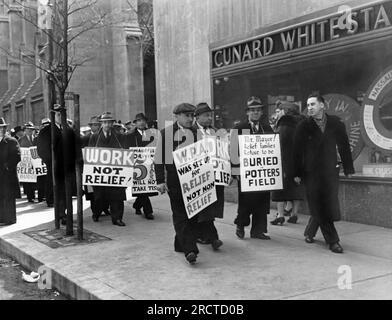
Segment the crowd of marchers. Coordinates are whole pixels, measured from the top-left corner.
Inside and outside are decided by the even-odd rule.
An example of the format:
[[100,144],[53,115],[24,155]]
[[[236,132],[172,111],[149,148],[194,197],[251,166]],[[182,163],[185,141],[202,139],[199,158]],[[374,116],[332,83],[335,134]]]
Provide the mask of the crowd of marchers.
[[[0,119],[0,213],[0,223],[8,225],[16,222],[15,199],[21,197],[16,167],[20,160],[20,147],[37,146],[38,153],[48,168],[47,175],[38,179],[36,184],[22,184],[29,202],[35,202],[35,194],[37,189],[39,203],[45,200],[48,206],[53,207],[53,180],[61,195],[58,200],[63,209],[61,218],[62,224],[66,224],[65,179],[72,176],[73,194],[76,196],[75,163],[83,163],[81,148],[86,147],[125,149],[150,146],[156,147],[159,160],[154,163],[157,189],[161,194],[167,192],[169,197],[175,234],[174,241],[174,250],[183,253],[190,264],[194,264],[199,253],[198,244],[210,244],[215,251],[223,245],[214,222],[216,218],[224,218],[224,186],[216,186],[217,201],[209,206],[192,218],[188,217],[183,200],[183,195],[175,164],[164,158],[182,146],[187,136],[191,135],[195,141],[216,133],[217,129],[213,127],[214,111],[206,102],[195,106],[189,103],[181,103],[173,108],[173,123],[159,132],[159,137],[148,132],[149,128],[156,128],[156,122],[151,122],[141,113],[124,125],[116,121],[110,112],[91,117],[88,127],[83,127],[77,134],[70,119],[65,129],[61,124],[60,109],[55,109],[55,123],[53,136],[49,119],[43,119],[39,129],[30,122],[9,132],[4,119]],[[244,104],[245,120],[237,122],[227,135],[231,146],[238,146],[239,136],[245,134],[257,135],[275,133],[280,134],[283,189],[276,191],[265,191],[245,192],[241,190],[241,176],[236,169],[239,163],[232,163],[232,181],[237,180],[238,190],[238,208],[235,220],[235,236],[244,240],[246,227],[250,226],[250,237],[261,240],[270,240],[267,216],[270,212],[270,201],[277,202],[277,215],[269,222],[274,225],[281,225],[286,222],[297,223],[300,204],[306,198],[311,216],[304,231],[305,242],[312,244],[319,227],[331,252],[344,253],[334,222],[341,220],[338,197],[339,175],[341,171],[349,178],[354,173],[353,162],[345,126],[340,118],[326,113],[324,98],[318,94],[312,94],[307,99],[306,114],[301,114],[298,105],[290,102],[278,102],[273,117],[267,117],[266,107],[258,97],[252,96]],[[84,186],[84,194],[91,203],[92,220],[98,222],[101,215],[109,215],[114,225],[123,226],[124,202],[127,198],[125,188],[102,186]],[[153,194],[139,194],[133,204],[135,213],[153,221],[154,216],[150,198]],[[56,171],[52,167],[52,138],[54,142],[54,155],[56,159]],[[183,133],[183,140],[178,139],[178,133]]]

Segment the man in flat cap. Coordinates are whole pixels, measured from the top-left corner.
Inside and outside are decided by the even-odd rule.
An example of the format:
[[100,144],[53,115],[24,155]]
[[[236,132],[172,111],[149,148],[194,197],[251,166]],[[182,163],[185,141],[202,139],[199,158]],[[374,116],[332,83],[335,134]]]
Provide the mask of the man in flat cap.
[[[236,225],[236,234],[238,238],[243,239],[245,235],[245,227],[250,225],[251,221],[250,217],[252,214],[252,224],[250,234],[251,238],[255,238],[263,240],[271,239],[267,233],[267,216],[270,210],[270,192],[241,192],[241,178],[239,172],[239,161],[235,161],[232,165],[233,171],[233,177],[237,179],[238,183],[238,205],[237,216],[234,222]],[[241,122],[234,127],[231,133],[231,146],[238,146],[238,136],[243,135],[252,134],[250,135],[274,133],[270,126],[269,121],[264,112],[265,107],[262,103],[260,98],[252,96],[247,100],[246,107],[247,120]],[[238,159],[239,150],[232,150],[232,157]]]
[[[174,248],[176,252],[183,252],[187,261],[191,264],[195,264],[199,251],[197,245],[197,216],[188,219],[182,196],[182,190],[173,159],[172,152],[186,145],[193,144],[196,140],[196,133],[192,129],[194,117],[195,106],[188,103],[181,103],[175,107],[173,111],[176,121],[174,124],[162,130],[160,140],[159,138],[155,160],[155,168],[158,191],[162,193],[168,190],[173,216],[173,222],[176,235],[175,234]],[[165,168],[167,174],[165,179]],[[165,149],[170,146],[170,150]]]
[[[32,122],[29,122],[24,125],[25,130],[24,130],[23,134],[18,141],[21,148],[29,148],[34,146],[34,140],[33,135],[35,128],[35,127]],[[35,191],[37,188],[37,184],[35,183],[30,183],[24,182],[22,183],[24,191],[27,197],[29,203],[34,203],[35,195]]]
[[[121,187],[93,186],[94,194],[94,198],[96,209],[95,213],[93,210],[93,220],[98,222],[99,216],[107,207],[108,203],[109,205],[113,225],[122,226],[126,224],[122,221],[124,212],[124,202],[126,199],[126,188]],[[98,132],[94,133],[89,140],[89,147],[112,148],[123,149],[125,148],[124,137],[123,135],[118,135],[115,131],[113,127],[115,120],[110,112],[106,112],[99,118],[102,125]]]
[[[153,136],[146,134],[147,129],[147,117],[142,113],[140,113],[135,116],[134,122],[136,126],[136,130],[131,133],[126,135],[126,148],[135,148],[146,147],[150,145],[153,140]],[[154,195],[146,193],[147,194],[138,194],[134,203],[133,206],[137,215],[142,215],[141,209],[143,209],[143,212],[146,219],[150,220],[154,220],[153,210],[149,196]]]
[[[215,250],[222,246],[223,242],[219,238],[217,230],[214,224],[215,218],[223,218],[224,200],[224,186],[216,186],[217,201],[212,204],[197,215],[198,219],[198,242],[202,244],[211,244],[212,248]],[[216,128],[212,127],[213,117],[214,116],[213,111],[207,103],[200,103],[196,106],[195,113],[196,120],[193,128],[197,133],[197,140],[202,139],[207,136],[213,136],[216,132]]]
[[19,185],[16,167],[21,160],[20,148],[16,139],[6,135],[6,130],[8,125],[3,118],[0,118],[0,195],[0,226],[4,225],[8,225],[16,223],[16,204],[15,200],[18,196],[17,190]]

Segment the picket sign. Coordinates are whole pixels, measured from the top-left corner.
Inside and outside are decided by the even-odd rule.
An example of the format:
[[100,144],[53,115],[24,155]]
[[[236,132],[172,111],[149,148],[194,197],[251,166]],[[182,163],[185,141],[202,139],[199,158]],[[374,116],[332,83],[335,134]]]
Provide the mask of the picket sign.
[[182,192],[182,196],[187,214],[189,219],[193,217],[199,213],[217,200],[214,171],[211,157],[215,154],[211,151],[214,150],[214,141],[209,139],[202,139],[200,141],[173,151],[173,157],[180,183]]
[[279,134],[261,134],[257,135],[243,135],[239,136],[240,164],[241,186],[241,192],[269,191],[276,190],[282,190],[283,188],[282,166],[281,153],[280,138]]

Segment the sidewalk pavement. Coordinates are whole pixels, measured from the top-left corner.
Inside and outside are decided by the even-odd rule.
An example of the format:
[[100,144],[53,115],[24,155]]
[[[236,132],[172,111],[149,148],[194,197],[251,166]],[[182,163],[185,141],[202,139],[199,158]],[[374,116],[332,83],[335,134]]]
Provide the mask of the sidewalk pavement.
[[[236,237],[233,221],[236,213],[236,203],[225,203],[225,218],[216,220],[217,228],[224,245],[215,253],[209,245],[199,245],[200,252],[196,266],[189,265],[182,254],[173,251],[174,236],[169,201],[167,195],[152,198],[156,220],[150,221],[134,214],[131,202],[127,202],[124,218],[127,227],[113,226],[109,217],[101,218],[99,224],[92,221],[88,202],[84,202],[84,228],[113,240],[53,249],[27,236],[24,232],[34,230],[53,229],[53,209],[47,208],[45,204],[30,204],[25,201],[17,201],[18,224],[0,228],[0,249],[14,258],[26,268],[36,271],[41,264],[52,270],[52,281],[54,288],[75,299],[186,299],[328,299],[392,299],[392,230],[373,226],[344,222],[337,223],[337,227],[345,253],[340,255],[329,251],[319,232],[313,245],[304,242],[303,233],[308,217],[300,214],[298,225],[286,224],[282,226],[269,226],[270,241],[249,239],[249,228],[246,229],[246,237],[243,241]],[[338,288],[339,267],[348,265],[352,272],[352,289],[344,290]],[[276,211],[272,210],[269,219],[273,218]]]

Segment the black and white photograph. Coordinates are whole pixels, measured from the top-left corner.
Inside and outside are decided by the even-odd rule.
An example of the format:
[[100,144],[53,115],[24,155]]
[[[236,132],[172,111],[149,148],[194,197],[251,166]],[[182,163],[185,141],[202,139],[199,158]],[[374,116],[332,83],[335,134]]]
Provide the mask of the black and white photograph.
[[111,300],[129,301],[140,319],[213,318],[248,318],[261,301],[310,300],[392,300],[392,0],[0,0],[0,300]]

